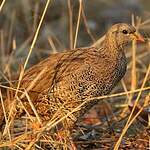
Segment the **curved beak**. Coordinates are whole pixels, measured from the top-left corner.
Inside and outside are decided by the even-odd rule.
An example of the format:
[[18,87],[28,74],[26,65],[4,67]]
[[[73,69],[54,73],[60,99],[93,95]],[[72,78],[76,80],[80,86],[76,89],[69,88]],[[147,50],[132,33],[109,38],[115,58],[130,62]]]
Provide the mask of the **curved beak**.
[[145,42],[144,37],[139,34],[135,32],[136,33],[131,34],[131,35],[133,39],[134,40],[142,42]]

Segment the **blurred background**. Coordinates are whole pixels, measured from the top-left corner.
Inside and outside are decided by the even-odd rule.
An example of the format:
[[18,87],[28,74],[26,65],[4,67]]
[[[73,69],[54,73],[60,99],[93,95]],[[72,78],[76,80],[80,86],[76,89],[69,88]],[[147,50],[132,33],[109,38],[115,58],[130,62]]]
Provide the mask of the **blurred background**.
[[[24,60],[28,54],[30,45],[36,30],[46,3],[46,0],[10,0],[6,0],[6,1],[0,13],[0,70],[5,73],[10,71],[17,71],[20,64],[23,64]],[[140,17],[142,21],[147,20],[147,24],[144,27],[144,31],[148,37],[149,31],[150,5],[150,1],[140,0],[83,0],[83,11],[82,11],[76,47],[87,46],[91,45],[92,43],[104,34],[108,27],[115,23],[122,22],[126,22],[131,23],[131,17],[133,14],[135,18]],[[75,33],[77,22],[79,7],[79,0],[52,0],[45,17],[44,21],[40,30],[40,32],[30,59],[27,67],[36,63],[43,58],[47,57],[51,53],[65,49],[71,48],[73,44],[70,38],[70,34],[73,38],[71,39],[74,40]],[[72,22],[72,27],[70,30],[70,22]]]

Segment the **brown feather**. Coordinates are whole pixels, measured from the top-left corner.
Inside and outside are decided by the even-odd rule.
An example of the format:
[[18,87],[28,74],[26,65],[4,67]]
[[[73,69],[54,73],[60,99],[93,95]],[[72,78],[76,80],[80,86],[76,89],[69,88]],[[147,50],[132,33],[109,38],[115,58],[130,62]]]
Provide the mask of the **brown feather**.
[[[135,32],[135,28],[130,25],[124,24],[116,24],[106,33],[106,37],[102,44],[97,47],[78,48],[73,50],[69,50],[65,52],[51,55],[46,59],[34,66],[27,70],[24,75],[21,84],[21,88],[26,89],[30,86],[31,82],[39,75],[42,70],[44,70],[44,72],[39,78],[34,85],[28,92],[31,99],[38,113],[43,120],[50,120],[59,109],[63,106],[59,114],[61,116],[73,110],[83,102],[90,98],[105,95],[111,92],[111,91],[121,79],[124,75],[126,71],[126,60],[123,47],[132,40],[129,36],[123,34],[122,31],[124,29]],[[95,99],[94,101],[88,102],[83,106],[78,111],[73,114],[74,115],[73,120],[68,117],[68,126],[73,126],[75,122],[81,118],[83,114],[89,110],[93,105],[97,104],[98,101]],[[32,110],[29,104],[27,99],[24,97],[22,100],[23,103],[27,108],[30,113],[33,114]]]

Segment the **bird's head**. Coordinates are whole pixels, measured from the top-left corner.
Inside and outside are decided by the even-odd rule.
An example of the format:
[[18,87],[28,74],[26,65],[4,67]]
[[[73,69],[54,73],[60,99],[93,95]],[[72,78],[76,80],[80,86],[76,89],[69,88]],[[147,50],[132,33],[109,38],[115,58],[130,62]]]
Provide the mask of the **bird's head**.
[[113,25],[108,31],[106,34],[107,42],[108,40],[110,45],[111,44],[117,46],[123,46],[130,42],[134,40],[144,42],[144,38],[139,34],[136,31],[135,27],[134,27],[131,25],[123,23],[120,23]]

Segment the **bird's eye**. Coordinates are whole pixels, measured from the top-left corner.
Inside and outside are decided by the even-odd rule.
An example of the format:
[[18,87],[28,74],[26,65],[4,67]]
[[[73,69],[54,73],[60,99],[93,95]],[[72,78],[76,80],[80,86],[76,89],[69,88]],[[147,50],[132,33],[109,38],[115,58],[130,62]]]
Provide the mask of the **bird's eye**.
[[128,34],[128,31],[126,30],[121,31],[125,34]]

